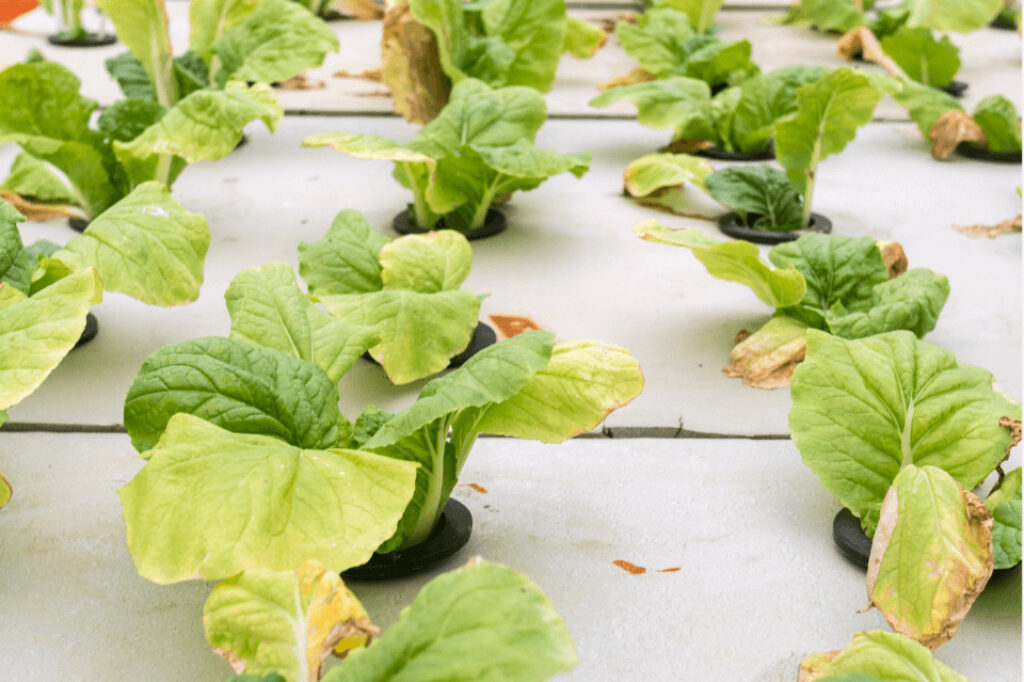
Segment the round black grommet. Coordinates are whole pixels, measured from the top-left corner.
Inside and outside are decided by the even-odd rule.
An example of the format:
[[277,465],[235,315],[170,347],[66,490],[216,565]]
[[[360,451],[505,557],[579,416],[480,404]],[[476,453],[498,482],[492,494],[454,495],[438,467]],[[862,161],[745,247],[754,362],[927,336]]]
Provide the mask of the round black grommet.
[[88,343],[96,337],[98,333],[98,320],[92,313],[88,313],[86,319],[86,324],[80,337],[73,347],[73,350],[79,348]]
[[768,146],[763,150],[756,152],[736,152],[728,151],[713,147],[696,151],[695,155],[710,159],[728,161],[757,161],[770,160],[775,158],[775,152],[773,142],[769,141]]
[[[479,322],[474,331],[472,339],[466,349],[452,358],[448,368],[456,368],[462,365],[478,352],[496,343],[497,339],[495,331],[483,322]],[[362,355],[362,358],[379,365],[375,358],[367,352]]]
[[96,47],[110,45],[116,43],[117,39],[116,35],[110,34],[99,34],[90,32],[83,35],[72,36],[60,34],[51,35],[47,37],[47,41],[51,44],[56,46],[71,47]]
[[833,522],[833,539],[840,553],[844,557],[852,563],[866,570],[868,564],[872,545],[872,541],[866,535],[861,527],[860,520],[844,507],[835,516]]
[[[504,214],[492,206],[487,213],[484,225],[478,228],[463,231],[459,230],[468,240],[475,240],[496,235],[504,231],[507,227],[507,220]],[[411,234],[423,234],[430,231],[422,229],[417,226],[408,208],[394,217],[392,224],[393,229],[400,234],[406,235]],[[447,229],[443,218],[434,229]]]
[[990,151],[987,147],[971,142],[962,142],[957,146],[956,151],[962,156],[974,159],[1004,163],[1013,163],[1020,164],[1022,160],[1022,155],[1021,151],[1011,152],[996,152]]
[[86,219],[72,216],[67,218],[68,226],[75,231],[81,233],[87,229],[90,221]]
[[472,530],[472,516],[467,507],[457,500],[449,499],[435,528],[424,542],[408,548],[384,554],[376,554],[364,565],[349,569],[341,574],[345,580],[384,580],[406,576],[430,568],[459,551],[469,540]]
[[962,98],[969,87],[969,84],[965,82],[956,80],[952,80],[947,86],[940,89],[948,94],[956,98]]
[[[795,240],[806,234],[815,233],[829,234],[832,230],[832,223],[828,218],[816,213],[811,214],[810,225],[807,229],[796,231],[776,231],[755,229],[746,225],[740,215],[733,212],[719,217],[718,226],[721,232],[731,237],[764,244],[778,244]],[[757,214],[747,214],[751,217],[756,218]]]

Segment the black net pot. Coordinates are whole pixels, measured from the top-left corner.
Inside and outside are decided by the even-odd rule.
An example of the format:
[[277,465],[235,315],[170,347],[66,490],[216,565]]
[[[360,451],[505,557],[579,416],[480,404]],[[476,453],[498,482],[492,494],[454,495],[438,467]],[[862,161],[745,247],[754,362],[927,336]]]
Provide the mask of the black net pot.
[[384,554],[374,554],[370,561],[361,566],[349,569],[341,574],[345,580],[382,580],[398,578],[419,572],[436,565],[459,551],[469,540],[472,530],[472,515],[466,506],[454,499],[449,499],[436,526],[424,542],[408,548]]
[[[466,349],[451,358],[449,368],[456,368],[461,366],[477,353],[497,342],[497,336],[494,330],[483,322],[478,322],[470,342]],[[373,356],[367,352],[362,355],[362,358],[375,364],[379,364]]]
[[963,81],[953,80],[948,85],[939,89],[956,98],[962,98],[969,87],[969,84]]
[[91,341],[98,335],[98,320],[92,313],[88,313],[86,319],[86,324],[80,337],[72,349],[78,349]]
[[1002,163],[1011,163],[1020,164],[1022,160],[1022,151],[1010,152],[993,152],[986,147],[972,142],[962,142],[957,146],[956,151],[962,156],[974,159]]
[[[496,235],[504,231],[507,227],[507,220],[505,216],[499,209],[492,207],[488,210],[483,226],[471,230],[459,231],[469,240],[480,239]],[[416,223],[410,210],[406,209],[393,218],[392,226],[395,231],[402,235],[415,234],[423,234],[429,232],[430,230],[420,228]],[[447,229],[443,218],[434,229]]]
[[87,228],[90,221],[84,218],[76,217],[72,216],[67,219],[68,226],[73,230],[82,234]]
[[765,150],[754,152],[736,152],[724,150],[715,147],[711,147],[694,152],[696,156],[717,160],[730,161],[756,161],[771,160],[775,158],[775,152],[773,142],[769,141],[768,145]]
[[[734,212],[719,217],[718,226],[721,232],[731,237],[764,244],[778,244],[793,241],[806,234],[815,233],[829,234],[832,230],[832,223],[828,218],[816,213],[811,213],[810,226],[806,230],[790,231],[775,231],[755,229],[746,225],[740,215]],[[755,220],[759,215],[751,213],[747,215]]]
[[113,34],[102,34],[89,32],[83,35],[74,35],[56,34],[47,37],[47,41],[52,45],[66,47],[99,47],[113,44],[117,42],[117,37]]

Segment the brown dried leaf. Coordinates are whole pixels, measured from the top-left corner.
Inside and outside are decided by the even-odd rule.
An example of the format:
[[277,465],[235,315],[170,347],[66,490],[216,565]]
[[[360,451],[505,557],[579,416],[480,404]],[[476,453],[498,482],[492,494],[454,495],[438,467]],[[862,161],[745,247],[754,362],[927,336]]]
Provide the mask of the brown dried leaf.
[[771,320],[755,334],[743,337],[744,331],[737,335],[738,340],[730,355],[730,365],[721,370],[726,377],[741,378],[746,385],[759,389],[770,390],[789,386],[795,368],[806,356],[806,325],[787,317],[778,317]]
[[889,273],[889,279],[891,280],[906,272],[909,266],[908,260],[902,245],[898,242],[876,242]]
[[379,19],[384,16],[384,11],[383,7],[372,0],[334,0],[333,5],[333,9],[344,15],[360,20],[368,20]]
[[392,93],[394,110],[410,122],[426,124],[434,119],[447,103],[450,92],[450,83],[442,71],[436,38],[431,30],[415,21],[406,1],[389,8],[384,18],[382,45],[382,79]]
[[659,152],[666,153],[681,153],[692,154],[696,152],[711,148],[714,146],[709,140],[697,139],[680,139],[675,140],[659,149]]
[[931,129],[929,138],[932,144],[932,155],[935,160],[947,159],[961,142],[974,142],[987,147],[987,139],[983,130],[966,112],[958,110],[950,110],[941,115]]
[[0,190],[0,198],[8,203],[31,221],[43,221],[65,217],[85,217],[80,207],[69,205],[47,204],[33,201],[8,190]]
[[603,83],[599,84],[598,89],[604,91],[617,87],[656,80],[655,76],[640,67],[633,67],[627,74],[613,78]]
[[638,566],[622,559],[611,562],[615,565],[627,572],[634,575],[638,575],[646,573],[647,569],[641,566]]
[[488,494],[488,490],[484,487],[478,484],[474,483],[463,483],[459,485],[462,487],[468,487],[482,494]]
[[954,229],[962,233],[972,237],[986,237],[991,239],[1004,234],[1018,233],[1022,231],[1022,216],[1019,215],[1015,218],[1006,220],[994,225],[984,225],[980,224],[964,226],[959,225],[955,225]]
[[306,90],[323,89],[325,86],[325,82],[321,80],[315,80],[311,79],[304,74],[300,74],[280,82],[275,87],[287,90]]
[[592,19],[592,22],[600,27],[608,34],[614,33],[615,27],[619,22],[634,23],[638,15],[636,12],[624,12],[615,17],[603,17]]
[[883,68],[891,77],[900,77],[900,71],[896,64],[885,55],[878,39],[869,27],[860,27],[848,32],[839,39],[837,47],[837,52],[840,57],[851,62],[855,56],[860,55],[863,60],[877,64]]
[[671,567],[663,569],[658,569],[657,572],[666,573],[678,572],[681,571],[681,567]]
[[1007,416],[1002,416],[999,421],[999,425],[1009,430],[1011,435],[1011,441],[1007,446],[1003,460],[1004,461],[1008,458],[1012,449],[1022,441],[1022,424],[1021,420],[1013,419]]
[[541,330],[542,328],[530,318],[523,316],[493,314],[488,316],[497,329],[498,334],[504,339],[512,338],[526,331]]
[[334,78],[346,78],[366,80],[374,82],[382,82],[382,69],[377,68],[375,69],[370,69],[357,73],[351,72],[343,69],[337,71],[332,74]]
[[352,92],[353,96],[362,97],[372,97],[387,98],[391,96],[391,93],[387,90],[375,90],[369,92],[353,93]]

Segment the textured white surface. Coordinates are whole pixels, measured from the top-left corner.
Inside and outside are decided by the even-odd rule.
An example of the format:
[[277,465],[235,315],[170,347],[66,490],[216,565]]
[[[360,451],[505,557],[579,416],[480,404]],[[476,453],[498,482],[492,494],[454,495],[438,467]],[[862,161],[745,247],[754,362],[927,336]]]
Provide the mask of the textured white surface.
[[[468,546],[435,571],[388,583],[351,583],[376,623],[386,628],[428,579],[477,555],[512,566],[537,582],[566,620],[577,645],[581,665],[563,680],[694,680],[750,682],[792,682],[799,661],[809,653],[840,648],[859,630],[886,627],[878,612],[858,613],[866,604],[864,573],[840,558],[830,539],[831,519],[838,506],[802,465],[792,443],[736,440],[579,440],[556,446],[486,438],[477,444],[461,479],[487,488],[487,495],[459,486],[456,495],[474,512],[475,530]],[[15,497],[0,517],[0,648],[5,680],[114,680],[214,682],[229,677],[230,669],[206,648],[200,614],[209,586],[194,582],[161,588],[138,577],[128,555],[116,492],[141,466],[124,435],[0,434],[0,467],[15,485]],[[1019,571],[987,588],[953,640],[936,655],[974,681],[995,682],[1020,680],[1021,584]],[[619,558],[650,569],[645,575],[630,575],[611,563]],[[679,572],[654,571],[679,566]]]
[[[500,236],[474,242],[474,266],[466,286],[478,293],[489,293],[482,312],[525,315],[564,338],[598,338],[629,347],[642,363],[648,382],[643,396],[610,417],[609,425],[676,428],[739,435],[787,433],[788,391],[759,392],[721,374],[737,331],[760,326],[772,313],[743,286],[711,278],[687,250],[637,240],[632,227],[645,218],[659,218],[672,227],[690,225],[720,237],[712,223],[675,217],[639,207],[621,195],[621,173],[630,161],[662,145],[667,136],[629,121],[549,121],[538,142],[563,152],[592,150],[593,168],[581,181],[567,175],[555,178],[534,191],[517,195],[506,211],[512,227]],[[239,270],[273,261],[295,263],[297,242],[319,239],[338,210],[353,208],[363,211],[375,228],[391,236],[390,219],[409,199],[392,177],[390,163],[356,160],[330,151],[301,148],[302,137],[319,131],[348,130],[409,139],[415,129],[394,118],[288,117],[275,136],[256,125],[249,144],[220,162],[197,164],[187,169],[175,186],[175,196],[189,209],[207,215],[213,236],[201,298],[190,306],[168,309],[147,307],[122,295],[110,294],[95,311],[102,328],[94,342],[70,355],[36,393],[9,412],[13,421],[90,424],[120,424],[122,400],[143,359],[163,345],[193,337],[227,333],[229,324],[222,293]],[[961,361],[990,368],[1009,395],[1020,398],[1020,235],[974,240],[952,230],[951,224],[994,223],[1018,214],[1019,167],[960,159],[935,163],[913,124],[869,124],[843,154],[827,159],[820,167],[815,209],[833,219],[836,233],[903,242],[912,267],[926,267],[949,276],[952,293],[936,330],[926,338],[953,351]],[[361,360],[341,383],[343,412],[353,418],[368,402],[395,409],[413,400],[421,384],[396,389],[378,368]],[[62,223],[24,224],[27,241],[43,236],[62,243],[73,235]],[[0,169],[15,155],[14,146],[0,148]]]

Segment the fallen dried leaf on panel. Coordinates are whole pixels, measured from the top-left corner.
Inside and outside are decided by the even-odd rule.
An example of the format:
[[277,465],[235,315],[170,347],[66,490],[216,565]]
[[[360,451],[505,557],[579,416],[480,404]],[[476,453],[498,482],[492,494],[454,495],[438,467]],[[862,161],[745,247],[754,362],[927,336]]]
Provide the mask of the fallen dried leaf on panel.
[[615,565],[627,572],[634,575],[638,575],[646,573],[647,569],[624,560],[619,559],[612,562]]
[[972,225],[955,225],[954,229],[962,233],[972,237],[981,237],[994,238],[1001,235],[1007,234],[1018,233],[1022,231],[1022,216],[1019,215],[1015,218],[1003,221],[994,225],[984,225],[980,224]]
[[311,79],[304,74],[300,74],[280,82],[276,87],[287,90],[307,90],[322,89],[326,86],[324,81]]
[[488,494],[488,489],[478,484],[474,483],[463,483],[459,485],[462,487],[468,487],[482,494]]
[[677,572],[681,570],[681,567],[670,567],[668,568],[662,569],[658,569],[657,572],[664,573],[666,573]]

